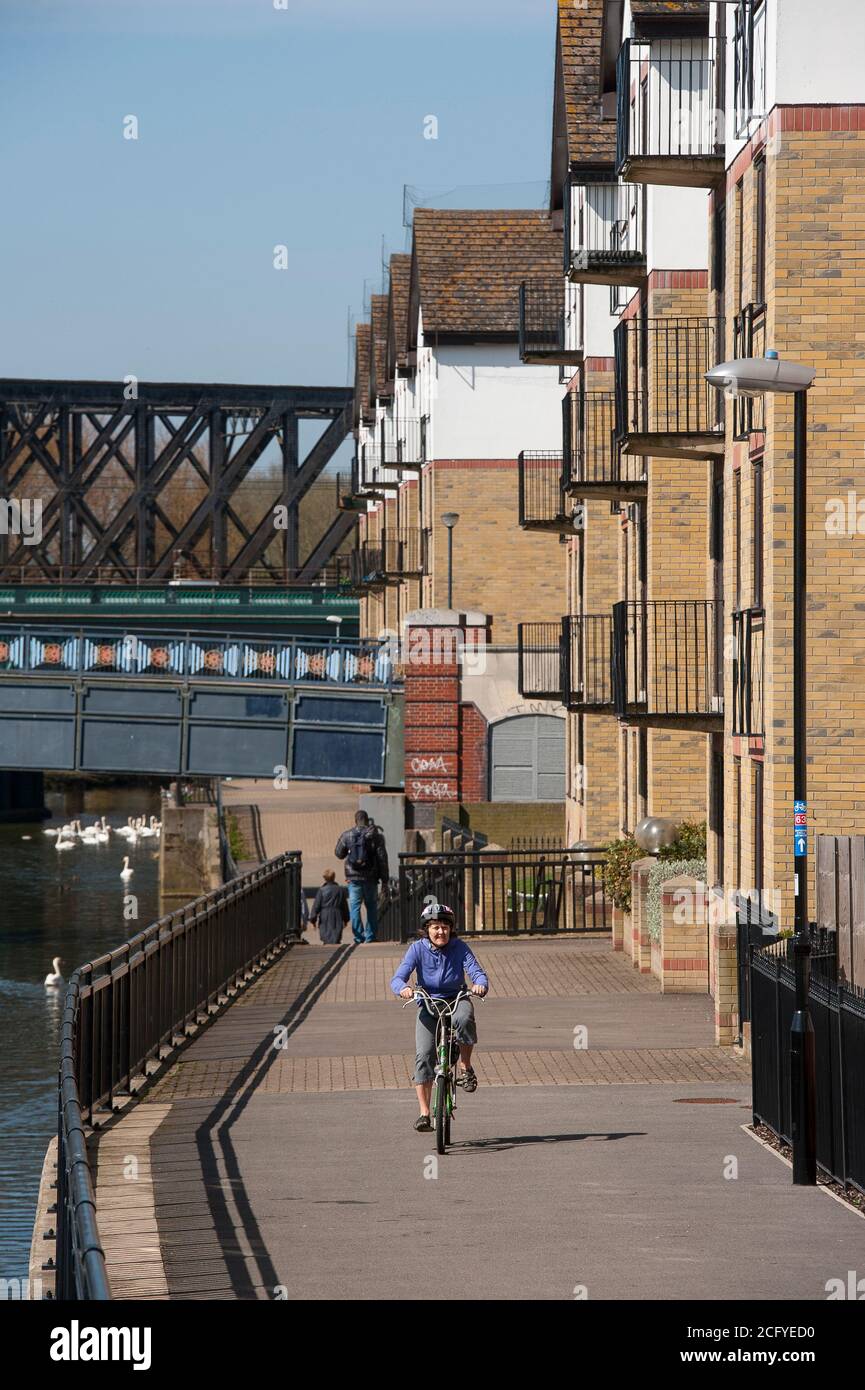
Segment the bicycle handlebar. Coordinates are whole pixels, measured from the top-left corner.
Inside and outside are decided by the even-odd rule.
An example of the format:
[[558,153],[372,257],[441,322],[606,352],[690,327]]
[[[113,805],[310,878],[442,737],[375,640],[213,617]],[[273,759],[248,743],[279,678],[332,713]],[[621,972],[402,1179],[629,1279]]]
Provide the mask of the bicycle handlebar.
[[418,998],[435,1007],[437,1005],[447,1005],[447,1011],[452,1013],[458,1002],[464,998],[473,999],[484,999],[486,995],[476,995],[471,991],[464,988],[452,999],[437,999],[429,995],[427,991],[420,987],[414,987],[412,999],[406,1000],[402,1007],[406,1007],[409,1002],[415,1002]]

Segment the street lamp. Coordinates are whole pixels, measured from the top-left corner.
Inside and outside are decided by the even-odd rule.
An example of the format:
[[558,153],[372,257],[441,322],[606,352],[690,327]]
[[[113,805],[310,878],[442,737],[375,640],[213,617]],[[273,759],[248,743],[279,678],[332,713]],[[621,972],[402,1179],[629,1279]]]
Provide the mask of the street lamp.
[[722,363],[706,373],[706,379],[715,389],[737,395],[794,394],[793,633],[793,818],[794,844],[796,1008],[791,1028],[791,1121],[794,1185],[816,1184],[816,1088],[814,1032],[808,1002],[810,943],[807,903],[807,803],[805,695],[806,665],[806,610],[807,394],[816,372],[807,366],[781,359],[776,351],[770,349],[763,358],[744,358]]
[[453,530],[459,520],[459,513],[450,512],[442,515],[441,519],[442,523],[448,530],[448,610],[452,609],[453,605]]

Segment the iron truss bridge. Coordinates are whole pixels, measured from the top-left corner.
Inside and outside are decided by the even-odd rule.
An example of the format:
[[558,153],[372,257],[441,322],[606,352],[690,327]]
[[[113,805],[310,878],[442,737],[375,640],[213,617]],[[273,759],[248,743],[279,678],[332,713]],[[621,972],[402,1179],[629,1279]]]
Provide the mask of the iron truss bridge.
[[239,775],[349,781],[398,786],[402,780],[403,716],[402,683],[388,643],[141,631],[125,632],[2,625],[0,629],[0,766],[5,769],[225,776]]
[[[356,514],[337,511],[335,490],[333,517],[303,559],[299,554],[299,505],[351,429],[351,390],[339,387],[254,386],[0,379],[0,500],[40,503],[39,529],[0,527],[0,582],[20,584],[99,577],[120,584],[172,578],[180,567],[187,576],[235,583],[252,571],[265,572],[277,584],[289,573],[297,583],[308,583],[331,561],[356,522]],[[299,453],[299,424],[301,420],[325,421],[323,432],[302,460]]]

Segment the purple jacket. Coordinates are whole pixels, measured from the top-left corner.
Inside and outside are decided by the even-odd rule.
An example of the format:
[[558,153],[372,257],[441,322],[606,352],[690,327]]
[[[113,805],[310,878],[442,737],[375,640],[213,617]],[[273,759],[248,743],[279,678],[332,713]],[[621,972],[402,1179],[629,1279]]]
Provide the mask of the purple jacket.
[[463,988],[466,974],[473,984],[489,987],[488,979],[466,942],[459,938],[452,938],[443,949],[435,948],[426,937],[417,940],[409,947],[391,982],[391,989],[397,996],[408,983],[411,973],[416,972],[416,983],[434,998],[452,998]]

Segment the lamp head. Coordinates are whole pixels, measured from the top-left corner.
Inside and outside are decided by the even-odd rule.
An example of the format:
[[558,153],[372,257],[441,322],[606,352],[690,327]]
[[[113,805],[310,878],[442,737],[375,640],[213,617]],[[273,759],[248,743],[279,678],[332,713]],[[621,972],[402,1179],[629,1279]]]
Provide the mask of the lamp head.
[[453,529],[459,520],[459,514],[454,512],[450,512],[442,515],[441,520],[444,526],[449,529]]
[[801,364],[781,359],[775,349],[769,349],[764,357],[735,359],[718,365],[707,372],[705,378],[711,386],[732,396],[758,396],[769,393],[789,394],[808,389],[812,383],[816,374],[815,370]]

